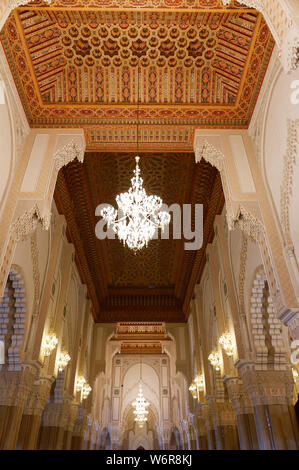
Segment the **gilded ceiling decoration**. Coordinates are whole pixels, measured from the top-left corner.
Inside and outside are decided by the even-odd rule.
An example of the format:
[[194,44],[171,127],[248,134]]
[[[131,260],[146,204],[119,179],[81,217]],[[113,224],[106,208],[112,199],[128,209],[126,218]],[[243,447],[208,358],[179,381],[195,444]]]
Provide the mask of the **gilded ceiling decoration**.
[[146,190],[161,197],[166,204],[203,204],[204,226],[204,241],[202,249],[195,251],[184,250],[184,240],[172,240],[172,221],[170,225],[170,238],[165,240],[152,240],[146,249],[136,253],[121,244],[118,239],[98,240],[95,235],[95,227],[99,218],[95,216],[95,208],[102,203],[115,204],[115,195],[127,190],[135,163],[134,154],[114,153],[86,153],[84,163],[73,162],[61,170],[58,177],[55,193],[55,199],[59,212],[65,215],[67,223],[69,240],[75,245],[77,265],[83,281],[87,285],[89,295],[92,300],[96,321],[147,321],[184,321],[188,315],[188,308],[195,284],[198,280],[205,262],[205,246],[213,238],[213,223],[215,215],[221,211],[223,206],[223,195],[220,176],[217,170],[203,160],[196,164],[192,153],[143,154],[140,164]]
[[[174,150],[191,150],[194,129],[199,126],[244,128],[248,126],[271,53],[274,42],[262,15],[254,10],[235,5],[225,8],[219,0],[197,0],[195,8],[191,8],[187,1],[132,2],[117,2],[117,7],[124,5],[122,9],[115,8],[114,0],[105,2],[105,8],[96,7],[97,2],[78,0],[56,0],[50,8],[39,2],[20,8],[11,14],[1,34],[1,38],[31,127],[79,126],[85,129],[88,149],[117,149],[122,142],[134,148],[136,144],[137,104],[139,108],[140,131],[139,140],[144,149],[166,148]],[[132,7],[135,2],[140,8]]]
[[166,331],[166,325],[162,322],[145,322],[141,323],[128,322],[118,323],[117,322],[116,333],[110,341],[121,341],[121,354],[144,354],[148,353],[153,354],[162,354],[162,343],[169,341],[171,341]]

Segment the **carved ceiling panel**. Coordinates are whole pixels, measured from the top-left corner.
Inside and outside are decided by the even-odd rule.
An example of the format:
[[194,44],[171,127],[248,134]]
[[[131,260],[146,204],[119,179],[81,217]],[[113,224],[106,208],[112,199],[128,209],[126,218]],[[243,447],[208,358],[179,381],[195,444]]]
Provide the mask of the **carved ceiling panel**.
[[147,248],[135,253],[123,246],[117,238],[113,240],[98,240],[95,235],[95,227],[99,218],[95,217],[95,209],[101,202],[116,205],[115,196],[121,192],[128,190],[135,163],[134,154],[114,154],[102,153],[87,153],[83,164],[74,161],[60,171],[55,192],[55,200],[59,211],[65,215],[68,227],[67,232],[70,241],[75,244],[77,265],[83,281],[87,284],[89,295],[93,303],[94,313],[96,321],[184,321],[187,317],[190,298],[205,261],[205,247],[213,235],[213,223],[215,215],[221,211],[223,206],[223,195],[220,176],[216,169],[203,160],[197,164],[192,153],[142,154],[140,165],[145,188],[148,193],[159,195],[168,206],[174,203],[185,204],[203,203],[204,227],[204,242],[202,250],[190,251],[184,249],[184,240],[172,240],[172,221],[169,239],[152,240]]
[[197,10],[178,1],[169,1],[168,8],[158,8],[160,1],[151,9],[145,9],[138,1],[139,8],[123,9],[109,8],[111,2],[105,2],[106,8],[95,8],[97,2],[67,1],[60,0],[47,7],[38,2],[20,8],[10,15],[0,36],[29,121],[32,127],[67,126],[79,126],[85,129],[88,149],[114,148],[123,142],[134,148],[137,138],[136,120],[138,113],[140,124],[139,140],[145,149],[160,145],[177,150],[191,148],[194,128],[199,126],[244,128],[248,126],[273,47],[273,39],[262,15],[254,10],[235,5],[225,8],[220,1],[197,0]]

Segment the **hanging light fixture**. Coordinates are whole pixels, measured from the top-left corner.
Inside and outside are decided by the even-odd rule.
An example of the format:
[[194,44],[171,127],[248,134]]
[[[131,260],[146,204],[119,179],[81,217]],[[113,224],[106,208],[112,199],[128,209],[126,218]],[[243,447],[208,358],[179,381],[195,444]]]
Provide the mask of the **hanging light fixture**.
[[220,355],[217,351],[213,351],[208,357],[208,359],[213,367],[214,367],[216,371],[219,371],[221,366],[221,362]]
[[141,429],[147,420],[148,410],[146,409],[149,405],[149,402],[147,402],[143,395],[142,386],[140,383],[139,388],[139,392],[137,397],[133,403],[132,402],[132,406],[136,409],[133,412],[135,416],[135,423],[136,421],[138,425]]
[[59,357],[58,364],[58,370],[61,372],[66,368],[68,364],[71,359],[70,355],[66,352],[61,352]]
[[[136,165],[133,178],[131,180],[132,185],[129,190],[116,196],[117,210],[110,206],[102,209],[100,214],[115,233],[121,241],[131,249],[135,251],[139,250],[148,245],[149,241],[153,238],[156,232],[159,228],[163,229],[170,221],[170,213],[161,210],[163,202],[161,198],[155,195],[148,196],[143,186],[143,180],[140,175],[139,161],[141,157],[135,156]],[[140,89],[139,70],[138,66],[138,85],[137,108],[137,150],[138,152],[139,132],[139,91]]]
[[135,422],[137,422],[138,426],[138,427],[142,428],[147,420],[148,411],[147,408],[149,404],[144,397],[142,387],[142,356],[140,356],[140,375],[139,392],[137,397],[133,403],[132,401],[132,405],[135,409],[133,412],[135,416]]
[[197,375],[194,379],[190,386],[189,385],[189,390],[193,398],[197,398],[199,401],[199,392],[204,390],[204,379],[203,375]]
[[48,334],[50,335],[46,335],[46,336],[43,343],[43,348],[44,354],[45,356],[49,356],[56,347],[58,343],[58,339],[55,334]]
[[233,338],[231,333],[228,331],[227,330],[219,339],[219,344],[221,344],[224,350],[228,356],[233,356],[234,348]]

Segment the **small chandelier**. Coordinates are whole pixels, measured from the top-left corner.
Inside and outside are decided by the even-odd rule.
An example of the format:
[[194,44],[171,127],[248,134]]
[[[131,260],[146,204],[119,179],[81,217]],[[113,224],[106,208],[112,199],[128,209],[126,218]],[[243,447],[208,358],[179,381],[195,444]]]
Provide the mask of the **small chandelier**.
[[76,385],[76,390],[78,391],[80,391],[84,388],[83,387],[86,383],[86,379],[82,376],[81,376],[77,378]]
[[219,338],[219,342],[222,346],[224,350],[228,356],[233,356],[234,346],[233,342],[233,338],[230,332],[226,332]]
[[82,391],[82,399],[85,400],[89,395],[92,389],[92,388],[89,384],[85,383],[83,386]]
[[138,395],[136,399],[132,404],[132,405],[135,409],[133,412],[135,416],[135,422],[137,422],[138,426],[138,427],[142,428],[144,424],[147,420],[147,416],[149,412],[145,409],[149,406],[149,402],[146,401],[143,395],[142,386],[140,383],[139,387],[139,391]]
[[51,352],[55,349],[58,343],[58,340],[55,334],[51,334],[53,335],[48,335],[46,336],[43,344],[43,348],[45,356],[50,356]]
[[81,376],[79,377],[78,378],[76,384],[76,389],[77,391],[82,393],[82,398],[83,400],[87,398],[92,389],[92,388],[87,382],[85,378],[86,377]]
[[[118,206],[118,210],[115,209],[111,206],[102,209],[100,214],[116,234],[121,241],[131,249],[135,251],[139,250],[148,245],[149,241],[153,238],[157,229],[160,228],[163,230],[165,226],[169,224],[170,220],[170,213],[160,210],[162,206],[162,199],[155,195],[148,196],[143,186],[143,180],[140,175],[140,170],[138,162],[140,158],[135,156],[136,164],[133,177],[131,180],[132,185],[129,190],[116,196],[116,201]],[[118,212],[119,210],[120,214],[120,218],[118,218]]]
[[58,364],[58,370],[61,372],[66,368],[68,364],[71,359],[70,355],[66,352],[65,353],[61,353],[59,357]]
[[195,383],[193,381],[189,387],[189,390],[191,394],[194,397],[192,398],[197,398],[197,388]]
[[194,379],[189,388],[189,390],[193,398],[198,398],[199,400],[199,392],[204,390],[204,379],[203,375],[197,375]]
[[221,362],[220,356],[218,352],[215,351],[209,354],[208,359],[213,367],[214,367],[216,371],[218,371],[220,370]]

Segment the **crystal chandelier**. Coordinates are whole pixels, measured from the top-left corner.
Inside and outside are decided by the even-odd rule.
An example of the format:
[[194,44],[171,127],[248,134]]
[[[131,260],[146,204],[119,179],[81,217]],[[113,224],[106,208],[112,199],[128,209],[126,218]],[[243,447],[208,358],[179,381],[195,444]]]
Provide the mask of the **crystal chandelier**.
[[[160,228],[163,230],[165,226],[169,224],[170,220],[170,214],[165,211],[161,211],[162,203],[161,198],[155,195],[148,196],[143,186],[143,180],[140,175],[139,160],[139,156],[135,157],[136,165],[133,178],[131,180],[132,185],[128,191],[116,196],[116,200],[118,207],[118,211],[111,206],[102,209],[100,214],[107,223],[108,227],[111,227],[121,241],[131,249],[135,251],[139,250],[148,245],[149,241],[153,238],[157,229]],[[120,212],[120,218],[117,217]]]
[[77,378],[76,387],[76,389],[77,391],[82,393],[82,399],[85,400],[91,392],[92,388],[86,381],[85,377],[81,376]]
[[[153,238],[156,232],[159,228],[163,229],[170,221],[170,213],[161,210],[162,204],[161,198],[155,195],[148,196],[143,186],[143,180],[140,175],[139,161],[141,157],[135,156],[136,164],[133,177],[131,180],[132,185],[128,191],[116,196],[116,202],[118,206],[118,211],[111,206],[105,208],[101,210],[100,214],[107,223],[122,242],[135,252],[148,245],[149,241]],[[139,112],[140,90],[140,73],[139,62],[137,72],[138,76],[137,97],[137,139],[136,143],[138,152],[139,134]]]
[[197,375],[194,379],[190,386],[189,385],[189,390],[193,398],[198,398],[199,400],[199,392],[204,390],[204,379],[203,375]]
[[46,335],[43,345],[43,348],[45,356],[50,356],[51,352],[55,349],[58,343],[58,340],[55,334],[51,334],[53,335]]
[[58,370],[61,372],[66,368],[68,364],[71,359],[70,355],[66,352],[64,352],[60,354],[58,362]]
[[83,386],[82,391],[82,399],[85,400],[89,395],[92,389],[92,388],[89,384],[85,383]]
[[220,356],[218,352],[214,351],[208,357],[208,359],[213,367],[214,367],[216,371],[218,371],[220,370],[221,362]]
[[219,342],[222,346],[224,350],[228,356],[233,356],[234,347],[233,338],[230,332],[226,332],[219,338]]
[[149,402],[146,401],[143,395],[142,386],[140,383],[139,387],[139,391],[138,395],[136,399],[132,404],[132,405],[135,409],[133,412],[135,416],[135,421],[141,429],[147,420],[147,416],[149,412],[145,409],[149,406]]

